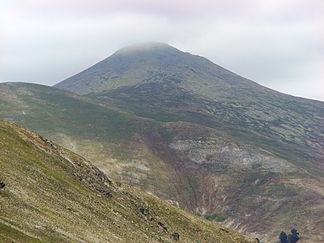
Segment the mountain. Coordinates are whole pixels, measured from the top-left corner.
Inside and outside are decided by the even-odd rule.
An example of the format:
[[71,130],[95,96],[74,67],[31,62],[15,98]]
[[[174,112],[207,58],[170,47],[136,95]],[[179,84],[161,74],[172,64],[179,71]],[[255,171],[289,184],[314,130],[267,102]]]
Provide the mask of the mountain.
[[304,242],[320,242],[323,237],[323,187],[323,133],[324,107],[322,102],[293,97],[266,88],[224,69],[201,57],[182,52],[165,44],[151,43],[121,49],[111,56],[90,68],[56,86],[78,93],[82,96],[54,88],[37,85],[17,84],[0,84],[0,118],[15,121],[44,135],[89,159],[111,178],[123,181],[168,200],[185,209],[232,228],[255,235],[266,242],[276,242],[280,231],[296,227],[300,232]]
[[108,58],[98,63],[84,71],[65,80],[55,85],[55,87],[74,92],[82,95],[91,93],[95,93],[124,87],[150,83],[155,83],[164,84],[164,86],[174,85],[195,92],[203,93],[207,96],[213,97],[220,96],[228,93],[230,89],[237,87],[246,89],[252,86],[257,86],[261,91],[263,87],[241,77],[217,65],[202,57],[183,52],[173,47],[163,43],[145,43],[131,46],[120,49]]
[[76,154],[55,144],[43,137],[15,125],[0,121],[0,140],[1,144],[0,171],[1,189],[0,242],[144,242],[172,242],[180,240],[184,242],[252,242],[240,235],[203,219],[196,217],[177,208],[169,203],[125,185],[115,183],[89,162]]
[[295,97],[280,93],[264,87],[224,69],[204,58],[180,51],[166,44],[160,43],[150,43],[127,47],[120,50],[111,56],[86,70],[54,86],[80,94],[86,94],[109,102],[126,110],[131,111],[138,115],[164,121],[184,121],[197,123],[209,127],[226,129],[230,133],[239,133],[240,138],[243,134],[257,140],[257,144],[282,142],[291,145],[298,146],[301,151],[308,153],[317,157],[309,161],[315,169],[315,172],[324,168],[322,161],[324,146],[324,103]]

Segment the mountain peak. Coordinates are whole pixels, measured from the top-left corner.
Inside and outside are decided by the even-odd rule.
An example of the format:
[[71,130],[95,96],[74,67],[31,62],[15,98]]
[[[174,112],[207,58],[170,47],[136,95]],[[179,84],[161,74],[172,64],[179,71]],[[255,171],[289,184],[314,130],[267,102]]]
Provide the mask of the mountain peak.
[[241,85],[250,89],[250,86],[255,84],[221,67],[202,57],[182,51],[165,43],[157,42],[147,42],[128,46],[118,50],[112,55],[82,72],[67,79],[55,85],[55,87],[67,90],[81,94],[97,93],[123,87],[137,85],[149,82],[152,83],[163,83],[186,89],[191,92],[196,92],[203,96],[207,96],[213,98],[220,97],[222,90],[226,90],[230,93],[234,92],[231,88],[232,85]]
[[158,42],[146,42],[144,43],[140,43],[127,46],[120,49],[116,52],[115,51],[115,55],[124,55],[136,53],[141,52],[161,51],[171,50],[174,51],[178,51],[177,49],[166,43]]

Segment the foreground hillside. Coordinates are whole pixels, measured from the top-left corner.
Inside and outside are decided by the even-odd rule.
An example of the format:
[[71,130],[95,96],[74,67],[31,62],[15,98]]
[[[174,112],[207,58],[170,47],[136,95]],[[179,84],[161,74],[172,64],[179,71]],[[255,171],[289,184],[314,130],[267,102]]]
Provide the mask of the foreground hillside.
[[0,197],[1,203],[0,226],[0,242],[7,242],[147,242],[170,242],[179,240],[183,242],[248,242],[244,237],[207,221],[189,214],[165,202],[127,186],[116,184],[108,178],[99,170],[81,157],[27,130],[8,123],[0,121],[0,178],[1,182]]

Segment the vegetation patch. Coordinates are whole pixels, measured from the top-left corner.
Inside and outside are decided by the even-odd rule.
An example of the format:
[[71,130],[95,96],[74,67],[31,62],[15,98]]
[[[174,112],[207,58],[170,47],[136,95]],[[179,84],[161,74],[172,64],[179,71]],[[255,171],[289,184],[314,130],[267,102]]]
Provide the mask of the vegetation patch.
[[228,217],[225,214],[221,213],[215,213],[211,214],[203,214],[202,216],[206,219],[210,221],[221,222],[225,221]]

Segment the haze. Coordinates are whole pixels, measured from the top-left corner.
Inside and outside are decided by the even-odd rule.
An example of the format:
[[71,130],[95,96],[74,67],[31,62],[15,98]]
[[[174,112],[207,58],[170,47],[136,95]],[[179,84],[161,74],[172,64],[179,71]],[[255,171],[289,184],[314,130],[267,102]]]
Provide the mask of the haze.
[[91,0],[57,0],[53,1],[29,0],[5,0],[0,2],[0,81],[14,81],[31,82],[52,85],[111,55],[114,51],[129,44],[152,41],[166,42],[181,50],[206,57],[217,64],[268,87],[290,94],[324,101],[324,2],[319,0],[286,0],[260,1],[254,0],[240,1],[226,0],[189,2],[184,0],[174,1],[123,0],[117,1]]

